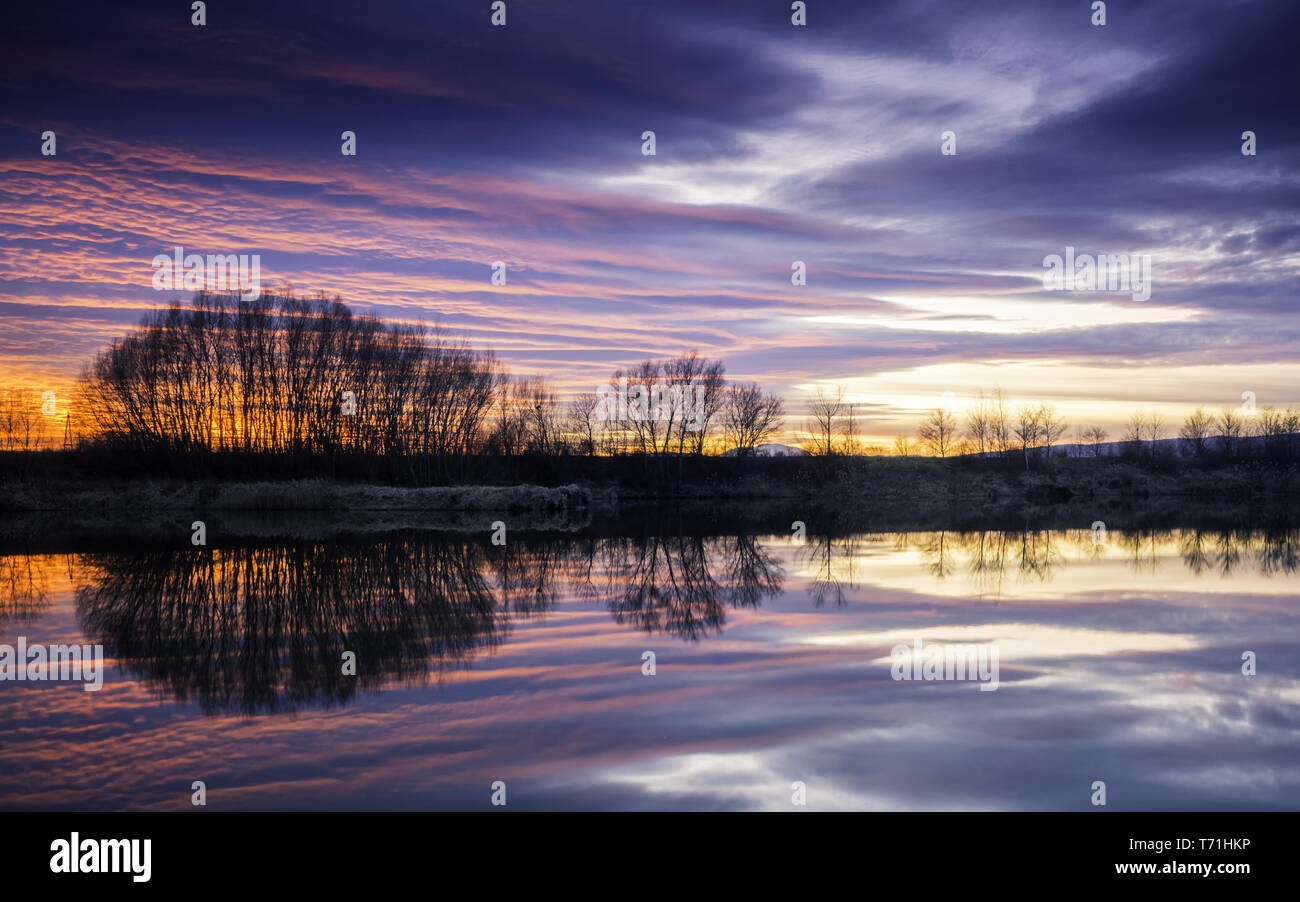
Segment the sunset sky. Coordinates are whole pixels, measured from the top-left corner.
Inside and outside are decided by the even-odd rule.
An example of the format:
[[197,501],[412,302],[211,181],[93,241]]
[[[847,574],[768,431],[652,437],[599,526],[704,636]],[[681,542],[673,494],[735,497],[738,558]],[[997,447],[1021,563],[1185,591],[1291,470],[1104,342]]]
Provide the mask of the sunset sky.
[[[1247,390],[1263,405],[1299,402],[1300,120],[1297,116],[1299,5],[1291,0],[1113,0],[1104,27],[1090,25],[1090,0],[808,2],[808,25],[793,27],[787,0],[611,2],[507,1],[507,25],[490,25],[490,2],[208,2],[206,26],[193,27],[187,0],[113,4],[49,2],[6,10],[0,110],[0,382],[65,393],[88,357],[155,307],[190,293],[152,289],[155,254],[260,254],[263,283],[336,294],[361,311],[444,326],[501,355],[513,372],[548,376],[563,393],[596,389],[614,368],[691,349],[725,361],[729,375],[781,393],[799,426],[806,394],[820,383],[842,384],[862,407],[861,431],[878,439],[914,430],[920,411],[1002,385],[1013,399],[1053,402],[1072,425],[1099,423],[1113,430],[1135,409],[1162,409],[1173,421],[1194,407],[1238,406]],[[1154,287],[1144,303],[1123,292],[1044,290],[1044,256],[1076,253],[1150,254]],[[490,284],[492,261],[508,264],[508,285]],[[790,284],[794,260],[807,263],[807,285]],[[57,156],[41,155],[44,131],[57,133]],[[356,132],[357,155],[340,153],[343,131]],[[642,155],[643,131],[656,132],[656,156]],[[1257,134],[1257,156],[1242,155],[1245,130]],[[955,132],[957,154],[941,154],[942,132]]]

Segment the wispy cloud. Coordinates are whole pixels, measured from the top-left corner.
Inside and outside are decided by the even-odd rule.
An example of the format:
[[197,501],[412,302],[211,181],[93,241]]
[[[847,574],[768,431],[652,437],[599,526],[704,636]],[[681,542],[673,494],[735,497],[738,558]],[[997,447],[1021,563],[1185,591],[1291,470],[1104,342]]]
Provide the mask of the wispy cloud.
[[[163,6],[129,14],[88,4],[16,12],[0,144],[0,367],[5,379],[67,384],[87,356],[145,310],[180,295],[152,291],[150,259],[178,245],[197,253],[261,253],[265,280],[328,292],[383,316],[440,322],[499,352],[515,370],[549,375],[563,390],[585,387],[635,358],[696,348],[799,402],[799,386],[837,379],[894,414],[874,421],[882,434],[902,428],[920,396],[995,384],[1050,394],[1079,417],[1111,417],[1107,401],[1146,385],[1143,407],[1229,403],[1260,384],[1259,364],[1293,367],[1300,333],[1291,314],[1300,267],[1300,139],[1287,92],[1296,75],[1289,39],[1300,19],[1293,4],[1246,0],[1213,17],[1173,0],[1145,4],[1096,29],[1074,3],[1015,3],[987,11],[958,3],[818,4],[806,28],[793,28],[781,11],[671,3],[512,9],[509,27],[494,30],[480,12],[399,2],[382,12],[330,6],[226,4],[200,29]],[[1068,246],[1091,252],[1151,254],[1155,286],[1147,303],[1105,293],[1043,291],[1041,259]],[[943,379],[903,395],[891,384],[928,375]],[[507,262],[509,285],[489,285],[489,264]],[[39,154],[44,129],[58,132],[58,156]],[[338,152],[343,130],[357,132],[358,156]],[[1243,130],[1257,132],[1259,155],[1241,156]],[[792,261],[807,263],[808,285],[790,285]],[[657,156],[640,154],[643,130],[656,131]],[[940,134],[955,131],[958,154],[940,154]],[[1286,383],[1267,402],[1297,401]],[[1033,385],[1015,385],[1029,365],[1039,369]]]

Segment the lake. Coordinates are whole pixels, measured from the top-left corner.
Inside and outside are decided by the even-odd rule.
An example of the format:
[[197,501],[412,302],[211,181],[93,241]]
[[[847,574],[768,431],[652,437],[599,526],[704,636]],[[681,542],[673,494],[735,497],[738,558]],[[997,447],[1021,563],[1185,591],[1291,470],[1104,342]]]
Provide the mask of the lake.
[[[193,781],[204,781],[208,809],[491,809],[494,794],[512,809],[697,810],[867,810],[1091,810],[1101,782],[1109,810],[1297,809],[1300,803],[1300,530],[1264,529],[923,531],[825,536],[698,534],[680,528],[511,535],[502,547],[488,537],[413,529],[345,535],[214,540],[211,547],[127,545],[0,555],[0,644],[102,644],[106,661],[99,692],[74,681],[0,681],[0,807],[7,809],[192,809]],[[970,656],[964,679],[951,665]]]

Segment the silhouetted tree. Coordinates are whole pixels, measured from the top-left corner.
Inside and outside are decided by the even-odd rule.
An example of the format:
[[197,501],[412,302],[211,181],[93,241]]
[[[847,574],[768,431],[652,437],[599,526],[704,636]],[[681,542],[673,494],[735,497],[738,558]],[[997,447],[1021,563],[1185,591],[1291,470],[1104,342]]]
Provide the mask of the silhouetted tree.
[[733,446],[742,457],[751,454],[757,446],[767,441],[780,428],[784,415],[783,404],[780,398],[773,394],[764,394],[757,382],[744,385],[733,385],[728,389],[722,417],[724,433],[729,444]]

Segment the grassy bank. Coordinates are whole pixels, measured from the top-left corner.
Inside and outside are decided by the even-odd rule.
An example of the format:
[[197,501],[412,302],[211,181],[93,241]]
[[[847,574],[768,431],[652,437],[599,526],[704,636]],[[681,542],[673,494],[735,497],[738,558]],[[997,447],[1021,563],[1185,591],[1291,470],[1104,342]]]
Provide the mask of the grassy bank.
[[409,488],[386,486],[334,484],[318,480],[218,484],[152,480],[91,483],[47,481],[0,485],[0,547],[50,552],[188,541],[194,520],[204,521],[211,545],[243,540],[295,538],[323,541],[403,529],[488,536],[497,520],[505,521],[512,533],[538,531],[568,533],[584,528],[591,520],[591,493],[574,485],[549,488],[536,486]]
[[532,485],[498,486],[406,487],[333,483],[322,480],[297,480],[281,482],[242,482],[226,483],[140,480],[98,483],[53,481],[10,483],[0,487],[0,510],[19,512],[165,511],[169,510],[274,512],[291,511],[392,511],[497,512],[547,514],[586,509],[592,500],[589,490],[573,485],[550,487]]
[[1014,459],[858,457],[737,459],[733,458],[521,457],[512,463],[526,478],[499,471],[497,481],[434,487],[324,476],[307,479],[270,476],[250,482],[233,473],[273,474],[277,468],[249,465],[225,475],[152,477],[117,473],[107,480],[75,466],[76,457],[42,456],[25,469],[2,466],[10,461],[0,456],[0,510],[35,511],[70,510],[355,511],[489,511],[550,513],[643,502],[714,501],[728,506],[743,501],[827,502],[839,505],[938,511],[954,506],[1024,507],[1088,507],[1160,503],[1218,503],[1241,506],[1300,498],[1300,468],[1256,460],[1231,463],[1177,459],[1138,462],[1121,459],[1039,458],[1029,467]]

